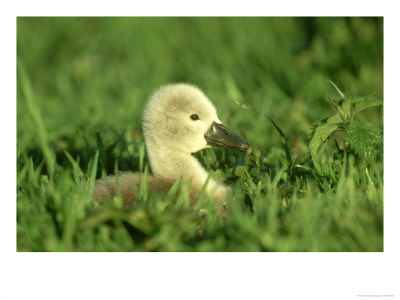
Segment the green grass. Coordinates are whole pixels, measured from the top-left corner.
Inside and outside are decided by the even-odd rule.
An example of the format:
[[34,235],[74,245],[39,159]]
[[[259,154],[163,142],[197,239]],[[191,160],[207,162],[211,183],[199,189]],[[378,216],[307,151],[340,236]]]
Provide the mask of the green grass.
[[[17,18],[18,91],[17,96],[17,251],[383,251],[383,152],[378,150],[368,162],[346,145],[344,135],[331,138],[322,145],[317,154],[309,155],[309,138],[318,121],[336,113],[324,98],[337,92],[326,80],[332,80],[347,95],[372,95],[383,100],[383,18]],[[181,81],[195,84],[203,89],[218,109],[220,118],[229,127],[248,140],[253,149],[254,159],[242,153],[229,150],[207,149],[195,155],[215,178],[231,184],[235,192],[229,201],[230,217],[223,219],[216,214],[212,203],[204,196],[195,208],[191,208],[185,195],[177,197],[173,188],[168,194],[149,193],[143,185],[138,192],[139,199],[130,209],[123,208],[117,198],[114,203],[90,203],[90,193],[95,179],[120,171],[149,171],[141,127],[141,115],[147,97],[160,85]],[[354,120],[381,130],[383,126],[383,108],[379,106],[360,112]],[[240,107],[236,102],[252,107],[262,113]],[[281,131],[282,135],[266,116],[272,119]]]

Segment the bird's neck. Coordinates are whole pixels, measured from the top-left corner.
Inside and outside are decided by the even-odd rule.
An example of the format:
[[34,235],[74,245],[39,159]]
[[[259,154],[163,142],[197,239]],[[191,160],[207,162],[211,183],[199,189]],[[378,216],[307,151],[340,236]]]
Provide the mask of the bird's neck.
[[189,153],[188,153],[167,147],[157,146],[157,148],[150,144],[151,145],[147,145],[147,150],[153,174],[156,177],[161,177],[171,181],[175,181],[181,177],[185,180],[191,181],[193,186],[197,189],[200,189],[206,182],[208,179],[207,190],[211,190],[218,185],[212,178],[208,178],[209,176],[208,172],[202,167],[198,160]]

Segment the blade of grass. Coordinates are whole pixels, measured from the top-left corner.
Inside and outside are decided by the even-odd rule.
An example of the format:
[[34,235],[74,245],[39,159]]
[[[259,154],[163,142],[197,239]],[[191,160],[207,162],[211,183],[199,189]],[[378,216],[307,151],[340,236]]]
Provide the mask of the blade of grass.
[[99,150],[97,150],[92,164],[89,180],[88,189],[88,201],[90,201],[92,196],[93,191],[96,177],[98,160],[99,154]]
[[80,178],[82,178],[84,174],[79,166],[78,161],[77,163],[69,153],[70,152],[66,151],[64,152],[67,157],[73,168],[73,173],[75,182],[78,183],[80,182]]
[[234,104],[242,108],[246,109],[251,110],[262,115],[270,121],[278,132],[279,134],[283,145],[287,160],[288,160],[291,166],[293,161],[289,146],[288,139],[281,129],[280,128],[275,122],[274,120],[264,113],[253,107],[249,105],[241,103],[237,101],[233,101]]
[[35,101],[32,89],[28,75],[20,59],[19,58],[17,62],[18,70],[18,77],[20,80],[21,85],[26,105],[27,105],[28,111],[35,127],[37,128],[36,132],[38,136],[38,139],[41,150],[42,151],[46,162],[46,166],[50,179],[53,178],[54,172],[55,155],[50,146],[49,147],[48,135],[40,110],[36,101]]
[[327,80],[335,89],[337,91],[341,98],[345,99],[346,97],[344,93],[336,86],[336,84],[329,80]]

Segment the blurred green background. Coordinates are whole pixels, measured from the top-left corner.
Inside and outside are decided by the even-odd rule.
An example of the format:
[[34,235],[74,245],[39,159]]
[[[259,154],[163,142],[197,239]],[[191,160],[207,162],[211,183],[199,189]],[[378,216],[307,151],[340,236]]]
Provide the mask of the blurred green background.
[[[100,149],[100,163],[96,176],[113,173],[116,160],[120,170],[138,170],[139,150],[144,140],[141,131],[142,110],[146,100],[155,89],[164,84],[176,82],[187,82],[199,86],[217,107],[220,119],[229,127],[248,140],[255,152],[266,156],[268,163],[273,164],[283,152],[279,135],[269,121],[262,116],[234,105],[233,100],[249,104],[271,117],[288,136],[293,155],[301,160],[308,158],[307,139],[314,122],[334,112],[324,99],[326,95],[335,93],[326,80],[332,80],[347,95],[373,95],[383,99],[383,18],[277,18],[211,18],[207,17],[189,18],[149,18],[145,17],[125,18],[39,18],[18,17],[17,22],[17,59],[26,71],[32,88],[33,102],[40,115],[45,133],[45,143],[55,160],[58,177],[63,177],[63,170],[71,170],[71,165],[64,151],[68,151],[85,172],[97,149]],[[25,218],[34,208],[24,208],[27,199],[43,199],[40,188],[41,175],[45,175],[43,147],[37,127],[22,92],[21,78],[18,74],[17,121],[19,232],[20,249],[27,250],[59,249],[41,245],[32,236],[38,237],[45,233],[26,233],[27,227],[35,227],[38,220]],[[357,117],[361,122],[367,120],[383,128],[383,108],[366,110]],[[56,185],[60,199],[73,190],[73,181],[68,185]],[[62,222],[53,220],[56,224],[59,236],[63,231]],[[234,161],[242,154],[228,152]],[[49,216],[57,212],[56,208],[48,209]],[[32,175],[37,173],[38,183],[34,183]],[[382,248],[355,247],[362,250]]]
[[[95,133],[107,131],[111,127],[122,129],[134,128],[140,131],[140,121],[144,103],[151,93],[161,85],[173,82],[188,82],[201,87],[219,109],[220,119],[243,134],[250,132],[246,137],[255,149],[267,147],[280,140],[272,127],[262,116],[249,114],[231,104],[231,100],[238,100],[252,105],[273,118],[289,136],[303,140],[310,129],[311,124],[330,112],[329,106],[323,99],[330,88],[326,80],[333,80],[346,94],[383,96],[383,41],[382,18],[140,18],[18,18],[18,58],[26,67],[51,142],[55,143],[61,138],[66,140],[69,147],[80,148],[85,145],[74,145],[78,133],[82,134],[89,140],[95,139]],[[21,151],[36,148],[35,130],[29,123],[24,106],[18,96],[18,141]],[[382,122],[382,114],[375,113],[376,122]]]

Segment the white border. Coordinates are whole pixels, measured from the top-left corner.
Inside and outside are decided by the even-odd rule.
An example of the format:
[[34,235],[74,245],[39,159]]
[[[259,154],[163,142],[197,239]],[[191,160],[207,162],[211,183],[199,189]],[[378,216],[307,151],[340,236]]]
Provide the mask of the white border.
[[[170,299],[361,299],[357,294],[395,294],[388,299],[398,299],[400,295],[398,280],[399,261],[398,224],[399,205],[397,144],[398,130],[398,58],[400,52],[398,40],[398,9],[383,2],[369,1],[358,2],[344,1],[327,2],[323,1],[278,1],[271,3],[256,1],[204,1],[200,2],[178,1],[144,1],[138,2],[108,1],[85,2],[81,1],[16,1],[4,8],[1,18],[1,53],[0,57],[1,73],[1,127],[2,131],[1,164],[2,168],[1,177],[2,189],[6,191],[2,197],[1,221],[1,278],[0,299],[7,299]],[[16,91],[16,16],[31,15],[150,15],[277,15],[281,16],[298,15],[357,15],[384,16],[385,36],[385,246],[385,253],[38,253],[16,253],[15,200],[15,179],[16,111],[15,107]]]

